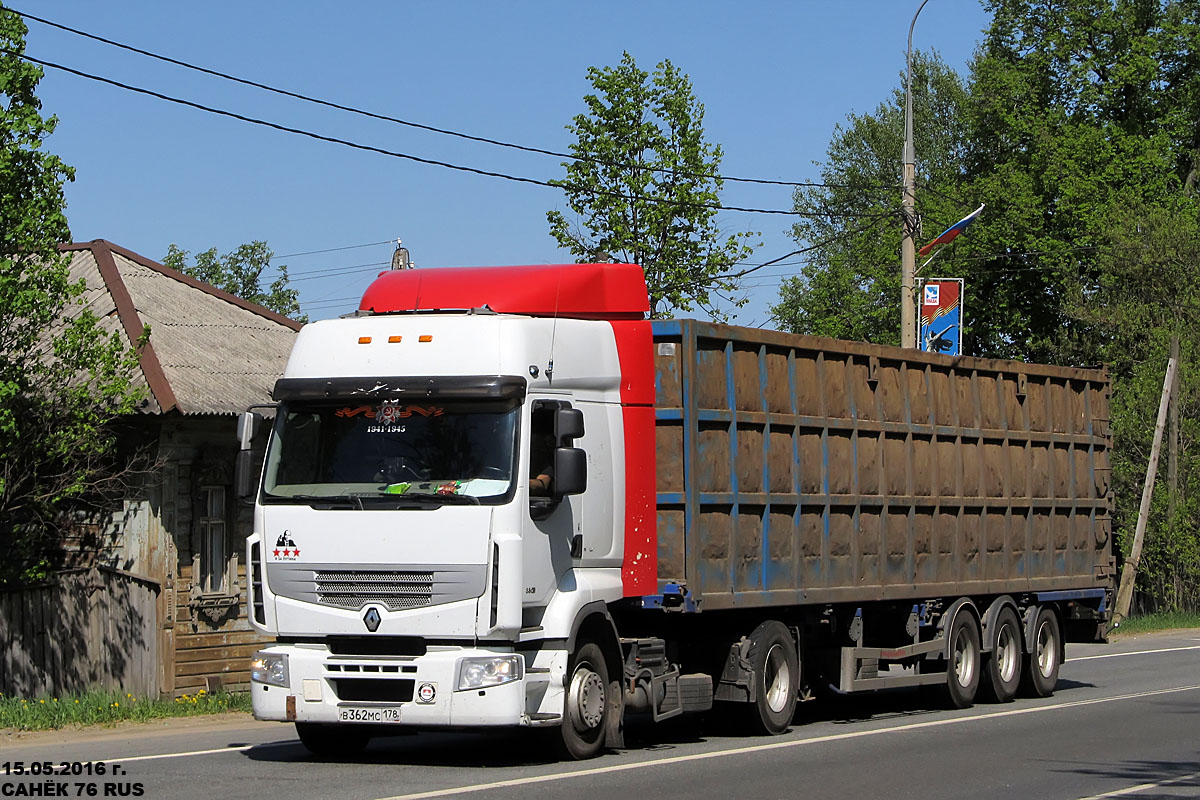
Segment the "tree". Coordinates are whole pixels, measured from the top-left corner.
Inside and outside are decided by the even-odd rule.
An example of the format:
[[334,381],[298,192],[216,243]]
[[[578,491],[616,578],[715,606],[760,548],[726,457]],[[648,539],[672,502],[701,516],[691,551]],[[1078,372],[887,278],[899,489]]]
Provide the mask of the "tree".
[[1200,435],[1200,210],[1192,197],[1180,196],[1168,207],[1139,204],[1112,211],[1095,257],[1096,279],[1094,289],[1076,294],[1065,307],[1071,321],[1092,335],[1086,345],[1109,365],[1115,385],[1111,402],[1111,426],[1116,445],[1112,454],[1113,480],[1118,539],[1127,547],[1132,536],[1172,337],[1178,337],[1181,356],[1176,399],[1180,411],[1179,478],[1173,494],[1160,466],[1138,580],[1143,605],[1155,609],[1200,608]]
[[578,137],[570,149],[576,160],[564,163],[567,178],[551,182],[565,191],[569,208],[580,218],[574,224],[560,211],[547,212],[551,235],[582,262],[620,260],[641,265],[646,273],[652,316],[659,316],[674,308],[689,312],[695,305],[718,318],[717,299],[739,305],[745,302],[728,296],[738,288],[733,266],[754,251],[747,243],[752,233],[721,234],[715,222],[722,181],[717,174],[722,156],[721,147],[704,141],[703,108],[694,95],[689,78],[667,60],[659,63],[652,75],[638,68],[633,57],[626,52],[617,67],[589,68],[588,78],[596,92],[584,96],[587,113],[577,115],[567,129]]
[[118,330],[108,331],[82,303],[83,282],[71,280],[68,261],[56,247],[70,238],[64,208],[63,183],[73,178],[73,170],[41,147],[56,125],[54,117],[44,118],[35,93],[42,70],[22,60],[26,29],[19,16],[0,8],[0,582],[37,576],[48,567],[64,514],[93,504],[118,484],[125,469],[117,461],[114,419],[132,410],[141,394],[130,385],[137,357]]
[[297,291],[288,287],[289,281],[286,265],[278,265],[279,276],[264,290],[262,286],[262,273],[270,264],[273,253],[264,241],[256,241],[241,245],[235,250],[219,256],[216,247],[197,254],[194,265],[187,265],[189,252],[171,244],[163,261],[164,265],[174,268],[240,298],[260,305],[301,322],[308,322],[307,315],[301,315]]
[[994,0],[988,5],[995,16],[975,62],[970,113],[970,161],[966,176],[977,199],[988,204],[986,215],[960,252],[971,258],[973,294],[989,299],[976,305],[969,321],[975,353],[1053,362],[1088,360],[1085,331],[1069,326],[1063,304],[1080,291],[1091,291],[1097,279],[1095,248],[1104,238],[1112,210],[1140,202],[1158,206],[1180,192],[1197,148],[1195,70],[1181,65],[1195,64],[1195,11],[1183,12],[1185,4],[1113,0]]
[[[771,310],[780,328],[798,333],[898,345],[900,321],[900,250],[901,156],[903,143],[904,75],[898,89],[871,114],[848,116],[846,125],[836,127],[821,174],[822,185],[795,190],[794,209],[803,215],[791,230],[797,242],[811,247],[799,275],[782,282],[779,301]],[[941,217],[957,213],[956,195],[964,165],[964,108],[968,94],[961,78],[935,53],[913,53],[913,115],[924,122],[914,132],[923,207]]]

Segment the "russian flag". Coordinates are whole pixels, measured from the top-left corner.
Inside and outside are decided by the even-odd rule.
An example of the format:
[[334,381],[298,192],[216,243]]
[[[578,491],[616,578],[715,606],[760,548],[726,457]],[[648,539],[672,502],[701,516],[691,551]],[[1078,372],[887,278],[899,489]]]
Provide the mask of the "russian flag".
[[919,254],[922,256],[928,255],[933,248],[937,245],[950,242],[955,238],[975,220],[985,207],[985,204],[981,204],[979,208],[948,228],[933,240],[919,250]]

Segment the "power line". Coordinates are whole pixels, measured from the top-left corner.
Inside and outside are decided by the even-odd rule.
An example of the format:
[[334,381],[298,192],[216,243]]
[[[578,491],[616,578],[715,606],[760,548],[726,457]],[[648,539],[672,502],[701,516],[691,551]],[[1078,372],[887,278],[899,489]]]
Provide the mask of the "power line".
[[390,239],[379,242],[374,242],[344,246],[279,255],[273,255],[271,260],[278,259],[289,258],[347,250],[394,243],[395,239]]
[[[100,36],[9,7],[10,11],[31,20],[83,37],[171,64],[283,96],[379,120],[440,134],[511,149],[608,166],[627,168],[635,165],[617,163],[469,134],[402,119],[283,89],[197,65]],[[707,179],[765,185],[820,188],[850,188],[827,184],[738,177],[715,174],[691,173],[653,167],[652,171],[690,178]],[[894,190],[902,187],[897,185],[883,185],[863,188]]]
[[301,300],[300,305],[304,308],[312,309],[317,307],[338,305],[347,302],[361,300],[361,296],[349,296],[349,297],[325,299],[321,300],[305,302]]
[[[40,65],[119,88],[210,113],[277,130],[360,150],[483,176],[552,188],[564,188],[561,183],[491,171],[413,155],[304,130],[210,106],[124,83],[4,48],[0,48],[0,52]],[[830,213],[813,213],[723,205],[716,203],[685,202],[633,195],[597,189],[588,191],[593,194],[654,203],[748,213],[805,217],[841,217],[864,218],[872,215],[842,215]]]
[[362,264],[321,268],[302,271],[294,273],[289,272],[288,278],[290,282],[308,280],[339,274],[347,274],[372,270],[377,270],[381,267],[390,266],[390,261],[384,261]]

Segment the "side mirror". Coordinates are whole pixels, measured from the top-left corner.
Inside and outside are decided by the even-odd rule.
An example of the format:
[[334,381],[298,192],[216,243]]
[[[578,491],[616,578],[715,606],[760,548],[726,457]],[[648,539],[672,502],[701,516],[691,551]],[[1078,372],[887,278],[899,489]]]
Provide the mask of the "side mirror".
[[554,493],[556,497],[583,493],[586,489],[587,483],[586,452],[580,448],[566,447],[560,447],[555,449],[554,462]]
[[246,411],[239,415],[237,425],[237,437],[239,444],[239,451],[236,455],[234,477],[234,493],[239,498],[248,498],[254,493],[256,476],[253,471],[252,450],[253,441],[259,430],[264,417],[256,411]]
[[247,411],[239,415],[237,426],[237,437],[239,441],[239,450],[246,451],[251,450],[253,440],[257,434],[263,420],[263,416],[257,412]]
[[236,496],[243,499],[252,496],[254,492],[254,477],[252,466],[252,452],[248,449],[238,451],[235,462],[234,489]]
[[559,443],[582,437],[584,433],[584,418],[581,410],[572,408],[561,408],[556,411],[555,418],[555,436]]

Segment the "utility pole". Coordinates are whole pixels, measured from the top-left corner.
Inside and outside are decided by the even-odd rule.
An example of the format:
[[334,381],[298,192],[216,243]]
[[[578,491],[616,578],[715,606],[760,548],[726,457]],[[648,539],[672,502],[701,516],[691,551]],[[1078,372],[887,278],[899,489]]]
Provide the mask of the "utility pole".
[[1178,362],[1173,358],[1169,361],[1157,418],[1136,527],[1130,554],[1125,561],[1121,574],[1113,620],[1114,626],[1118,626],[1130,613],[1133,592],[1147,525],[1163,435]]
[[916,348],[917,328],[915,294],[915,262],[916,250],[914,238],[916,233],[915,194],[915,152],[913,140],[912,101],[912,36],[917,18],[928,0],[922,0],[910,23],[906,62],[905,137],[903,155],[902,238],[901,325],[901,347]]
[[[1174,525],[1176,501],[1176,495],[1178,488],[1178,456],[1180,432],[1179,427],[1178,390],[1179,378],[1177,369],[1174,383],[1172,387],[1169,408],[1167,439],[1168,443],[1168,486],[1169,490],[1168,507],[1168,521],[1169,529]],[[1180,358],[1179,351],[1180,343],[1178,333],[1171,336],[1170,349],[1170,359],[1178,363]]]

